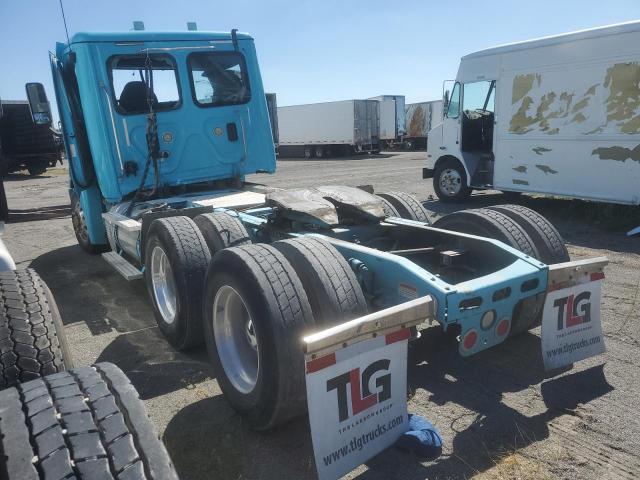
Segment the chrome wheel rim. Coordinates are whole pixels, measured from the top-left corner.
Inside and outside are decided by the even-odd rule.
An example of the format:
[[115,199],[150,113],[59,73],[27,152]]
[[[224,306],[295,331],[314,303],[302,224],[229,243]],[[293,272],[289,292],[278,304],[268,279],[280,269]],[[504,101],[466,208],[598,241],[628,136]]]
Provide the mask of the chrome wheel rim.
[[449,168],[442,171],[440,176],[439,183],[441,189],[446,195],[450,196],[454,196],[459,193],[462,187],[462,178],[459,172],[454,169]]
[[171,324],[175,321],[176,313],[176,285],[172,269],[167,256],[163,249],[159,246],[155,246],[152,252],[151,259],[151,276],[154,295],[157,307],[163,319],[167,324]]
[[245,394],[249,393],[256,387],[259,369],[259,347],[253,323],[247,306],[240,294],[232,286],[224,285],[216,293],[213,305],[213,313],[212,326],[219,359],[227,377],[235,389]]
[[82,240],[83,242],[87,242],[89,238],[88,235],[88,231],[86,223],[82,209],[79,200],[74,203],[74,206],[72,214],[72,222],[76,236]]

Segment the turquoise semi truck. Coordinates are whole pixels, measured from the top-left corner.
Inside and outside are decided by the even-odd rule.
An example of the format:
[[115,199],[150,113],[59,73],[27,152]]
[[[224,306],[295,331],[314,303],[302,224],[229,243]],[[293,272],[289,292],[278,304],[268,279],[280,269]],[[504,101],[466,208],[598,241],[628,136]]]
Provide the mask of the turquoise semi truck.
[[[257,430],[266,430],[306,412],[303,336],[375,314],[377,328],[387,325],[405,306],[421,298],[429,307],[423,317],[459,334],[459,353],[469,357],[539,324],[548,289],[570,286],[602,270],[604,259],[571,263],[559,233],[542,216],[522,207],[506,206],[457,212],[432,223],[420,202],[403,192],[375,192],[371,189],[339,186],[275,189],[249,182],[249,174],[276,172],[276,162],[268,112],[253,38],[234,32],[156,32],[78,33],[67,43],[58,43],[50,60],[69,167],[73,225],[80,246],[90,254],[100,253],[126,280],[144,279],[158,325],[170,344],[180,350],[206,344],[219,383],[230,404]],[[357,337],[365,331],[348,330]],[[375,327],[365,333],[376,336]],[[411,329],[417,337],[421,327]]]

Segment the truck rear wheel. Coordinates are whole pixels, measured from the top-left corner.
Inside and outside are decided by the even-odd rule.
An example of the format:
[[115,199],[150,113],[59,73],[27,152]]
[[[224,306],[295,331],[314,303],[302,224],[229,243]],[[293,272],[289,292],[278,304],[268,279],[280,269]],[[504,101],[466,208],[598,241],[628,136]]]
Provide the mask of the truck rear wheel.
[[90,254],[97,254],[108,251],[110,249],[109,245],[93,244],[90,239],[84,213],[78,196],[74,192],[70,192],[71,218],[75,236],[80,247],[86,252]]
[[506,244],[534,258],[538,258],[539,254],[535,246],[533,241],[523,228],[507,216],[499,212],[483,208],[481,209],[465,210],[452,213],[438,219],[433,225],[433,227],[486,237],[501,241]]
[[306,399],[302,337],[314,327],[313,315],[303,286],[293,268],[281,253],[270,245],[255,244],[221,250],[216,254],[208,269],[204,297],[205,337],[209,354],[220,386],[230,404],[245,418],[253,429],[265,430],[304,414],[306,407]]
[[212,256],[218,251],[230,247],[251,244],[252,242],[248,232],[242,222],[236,217],[224,212],[214,212],[206,214],[202,214],[195,217],[194,221],[202,234]]
[[68,348],[63,326],[56,302],[47,286],[33,269],[0,272],[0,292],[4,306],[0,313],[0,389],[5,388],[46,375],[66,370],[73,367],[72,358]]
[[207,245],[196,224],[190,218],[182,216],[155,219],[149,228],[145,249],[145,280],[159,328],[174,347],[180,351],[202,344],[202,299],[203,283],[211,256]]
[[538,259],[548,264],[560,263],[569,261],[570,259],[566,246],[562,237],[555,227],[544,217],[533,210],[523,206],[508,204],[506,205],[498,205],[488,208],[508,216],[522,227],[529,235],[533,241],[540,255]]
[[271,245],[281,252],[293,267],[301,281],[310,303],[316,325],[320,327],[328,327],[367,314],[367,304],[361,287],[353,271],[343,256],[328,242],[310,237],[302,237],[289,240],[275,242]]
[[428,213],[421,203],[413,196],[403,192],[390,192],[377,195],[390,203],[400,215],[401,218],[409,219],[426,223],[429,225],[431,224]]
[[460,162],[457,159],[449,158],[437,164],[435,170],[433,180],[433,187],[438,198],[444,202],[453,203],[459,203],[468,199],[473,189],[468,188],[466,171]]
[[0,392],[0,448],[3,454],[0,458],[0,469],[7,480],[30,480],[54,478],[99,479],[174,479],[178,478],[165,447],[160,442],[138,394],[127,378],[114,364],[100,363],[93,367],[84,367],[34,380]]
[[[434,223],[434,227],[478,235],[498,240],[534,258],[540,259],[540,254],[534,242],[525,230],[517,224],[514,220],[500,212],[487,209],[477,209],[451,213],[443,217]],[[509,336],[511,337],[535,327],[540,322],[544,300],[544,293],[521,299],[515,306]]]

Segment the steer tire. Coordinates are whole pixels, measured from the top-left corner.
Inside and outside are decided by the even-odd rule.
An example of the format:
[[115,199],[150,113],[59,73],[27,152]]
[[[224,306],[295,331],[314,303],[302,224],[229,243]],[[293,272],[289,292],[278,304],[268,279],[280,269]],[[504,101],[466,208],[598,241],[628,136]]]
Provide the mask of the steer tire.
[[85,252],[93,255],[105,252],[110,250],[110,246],[107,244],[93,244],[90,240],[85,216],[79,198],[76,193],[72,191],[70,194],[70,207],[72,224],[77,241],[79,245]]
[[196,216],[194,220],[203,236],[212,256],[218,251],[230,247],[251,244],[252,242],[248,232],[242,222],[236,217],[224,212],[214,212]]
[[383,209],[385,214],[385,217],[395,217],[402,218],[399,211],[394,207],[394,205],[385,198],[379,195],[376,195],[382,202]]
[[145,480],[178,478],[167,452],[157,435],[136,390],[117,366],[107,363],[100,363],[92,367],[84,367],[43,377],[0,392],[0,470],[2,478],[10,480],[31,480],[55,478]]
[[5,388],[46,375],[60,372],[73,367],[72,359],[64,333],[64,329],[56,303],[48,287],[33,269],[0,272],[0,390]]
[[[152,222],[146,235],[145,258],[145,280],[159,328],[171,344],[178,350],[185,350],[202,344],[202,299],[203,283],[211,256],[206,242],[196,224],[190,218],[181,216],[156,219]],[[163,253],[167,257],[170,268],[169,276],[173,279],[175,302],[173,320],[164,317],[163,313],[161,296],[156,294],[152,264],[156,250],[160,259]]]
[[400,215],[401,218],[423,222],[429,224],[431,224],[427,210],[423,206],[415,197],[404,192],[390,192],[377,195],[390,203]]
[[302,237],[289,240],[275,242],[271,245],[282,253],[293,267],[301,281],[310,303],[316,326],[324,328],[367,314],[367,304],[361,287],[353,271],[343,256],[328,242],[310,237]]
[[540,255],[538,259],[548,264],[568,262],[570,258],[563,239],[555,227],[544,217],[533,210],[523,206],[517,205],[507,204],[505,205],[498,205],[488,208],[508,216],[522,227],[532,239]]
[[[220,386],[226,398],[235,410],[244,417],[250,427],[255,430],[266,430],[306,413],[306,397],[302,338],[314,328],[313,314],[303,286],[294,269],[280,252],[270,245],[255,244],[225,249],[217,252],[208,269],[204,295],[205,337],[209,354]],[[235,357],[230,352],[249,352],[248,343],[241,333],[247,324],[251,324],[256,345],[254,362],[233,362],[241,356]],[[242,300],[234,304],[247,310],[233,309],[221,300],[230,291]],[[237,370],[247,363],[254,368],[252,380],[246,384],[244,373]],[[229,319],[224,328],[214,327],[225,318]],[[236,312],[230,318],[225,316],[227,311]]]
[[486,237],[500,241],[534,258],[538,258],[539,254],[533,241],[526,231],[513,220],[502,213],[492,210],[483,208],[459,211],[447,215],[434,222],[433,227]]

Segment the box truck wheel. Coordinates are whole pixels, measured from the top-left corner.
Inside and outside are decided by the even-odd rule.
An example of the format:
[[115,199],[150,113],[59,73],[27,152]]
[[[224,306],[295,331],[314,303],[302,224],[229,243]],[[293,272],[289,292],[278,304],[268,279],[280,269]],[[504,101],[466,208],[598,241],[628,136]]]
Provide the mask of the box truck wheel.
[[72,191],[70,194],[71,218],[75,236],[80,247],[86,252],[90,254],[98,254],[109,250],[111,248],[106,244],[93,244],[89,237],[88,230],[83,210],[78,196]]
[[302,237],[289,240],[275,242],[271,245],[281,252],[293,267],[301,281],[310,303],[316,325],[320,327],[328,327],[367,314],[367,304],[361,287],[354,273],[349,264],[336,248],[326,241],[310,237]]
[[92,367],[85,367],[51,375],[0,392],[0,448],[4,454],[0,458],[0,469],[7,480],[32,480],[53,478],[98,479],[110,478],[145,480],[174,480],[178,478],[165,447],[161,443],[138,394],[125,375],[114,364],[100,363]]
[[498,205],[488,208],[503,213],[520,225],[529,235],[533,241],[540,255],[538,259],[548,264],[560,263],[571,261],[564,241],[557,229],[544,217],[533,210],[523,206],[507,204],[508,205]]
[[444,202],[449,202],[456,203],[465,201],[470,196],[472,189],[467,186],[467,177],[465,169],[457,159],[449,158],[437,164],[435,170],[433,180],[433,187],[438,198]]
[[253,429],[264,430],[285,422],[304,413],[306,408],[306,402],[302,337],[314,327],[312,311],[302,284],[293,268],[282,254],[272,246],[263,243],[220,250],[209,265],[205,284],[204,307],[205,337],[209,354],[220,386],[230,404],[244,417]]
[[154,219],[149,228],[145,248],[145,280],[159,328],[172,345],[179,351],[202,344],[202,293],[205,274],[212,255],[198,227],[190,218],[182,216]]
[[214,212],[206,214],[202,214],[195,217],[194,221],[198,227],[203,236],[212,256],[218,251],[229,247],[252,244],[252,241],[243,223],[236,217],[224,212]]
[[48,287],[34,270],[25,270],[7,271],[0,273],[0,294],[3,300],[4,308],[0,310],[0,389],[9,387],[21,382],[32,380],[39,377],[72,368],[73,364],[57,305]]
[[404,192],[390,192],[378,194],[378,196],[391,203],[402,219],[403,218],[423,222],[430,225],[429,214],[420,202],[414,197]]

